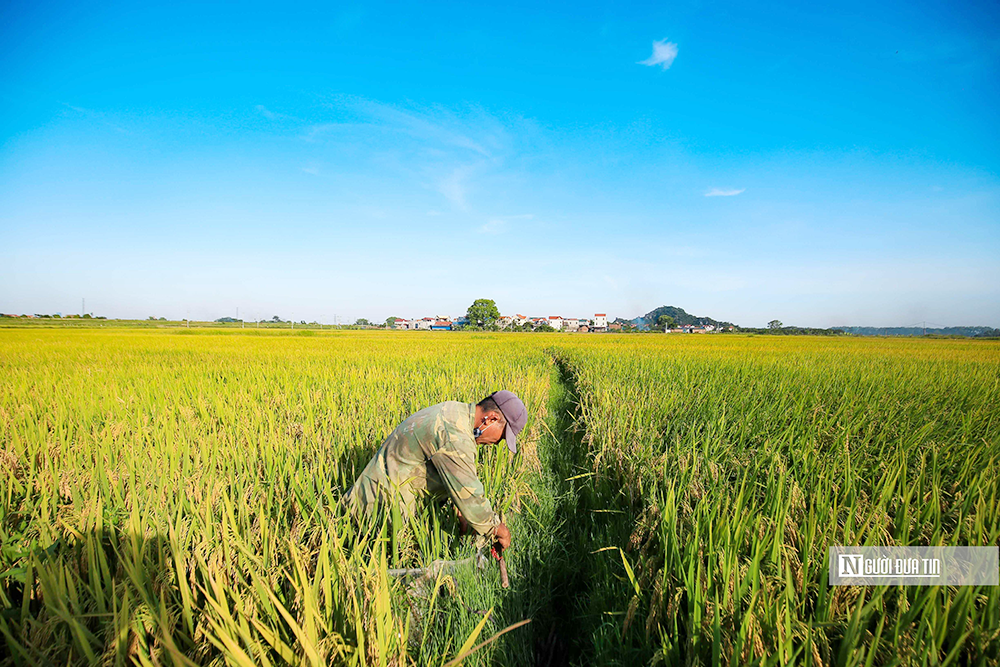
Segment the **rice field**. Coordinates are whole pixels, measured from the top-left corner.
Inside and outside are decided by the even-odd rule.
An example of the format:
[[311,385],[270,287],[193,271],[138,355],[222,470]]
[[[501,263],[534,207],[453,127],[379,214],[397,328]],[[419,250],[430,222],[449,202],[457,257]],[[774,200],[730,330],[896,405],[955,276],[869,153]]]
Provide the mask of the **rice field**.
[[[249,330],[64,329],[23,327],[0,330],[0,492],[0,664],[214,665],[673,664],[996,664],[1000,657],[1000,595],[995,587],[828,587],[825,548],[831,544],[999,544],[1000,528],[1000,345],[991,341],[840,339],[801,337],[418,333]],[[502,446],[482,448],[479,466],[488,494],[511,526],[510,589],[501,589],[495,566],[458,568],[427,583],[392,577],[386,571],[472,556],[447,507],[429,505],[408,522],[389,512],[359,526],[338,502],[385,436],[410,413],[442,400],[474,401],[500,387],[522,397],[531,415],[516,458]]]
[[996,664],[1000,656],[1000,591],[995,587],[829,587],[826,582],[828,545],[997,545],[1000,540],[1000,362],[997,345],[971,341],[738,337],[698,337],[666,342],[647,337],[570,348],[561,359],[576,382],[587,459],[593,474],[583,492],[591,515],[588,542],[619,547],[590,562],[586,579],[594,583],[580,616],[591,619],[591,658],[596,661],[747,664],[757,661],[779,664]]

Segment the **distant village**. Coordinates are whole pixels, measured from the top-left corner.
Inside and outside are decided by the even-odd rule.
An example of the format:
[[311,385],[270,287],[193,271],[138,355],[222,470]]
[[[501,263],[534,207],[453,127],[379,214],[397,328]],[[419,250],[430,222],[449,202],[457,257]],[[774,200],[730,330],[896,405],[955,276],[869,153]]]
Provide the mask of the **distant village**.
[[[674,314],[688,320],[695,319],[697,323],[676,324],[673,317],[660,314],[666,307],[662,307],[643,316],[630,320],[619,318],[609,321],[606,313],[596,313],[590,318],[580,318],[556,316],[530,317],[522,315],[502,316],[490,322],[486,329],[520,332],[530,331],[539,332],[559,331],[572,333],[635,332],[678,334],[700,334],[730,332],[735,331],[752,334],[805,335],[904,336],[1000,338],[1000,329],[981,326],[929,328],[924,326],[900,327],[838,327],[826,329],[786,326],[776,320],[769,322],[767,329],[739,327],[727,322],[719,322],[706,318],[694,318],[679,308],[670,307]],[[387,329],[417,331],[452,331],[478,328],[470,325],[466,316],[452,318],[441,316],[410,319],[390,317],[383,323],[376,323],[362,318],[350,324],[338,321],[332,325],[315,322],[285,320],[275,316],[268,320],[251,320],[251,326],[270,328],[285,326],[295,329],[300,326],[318,328]],[[24,314],[0,313],[0,320],[89,320],[123,325],[127,323],[158,326],[192,325],[187,319],[171,321],[164,317],[150,317],[146,320],[118,320],[92,314]],[[236,324],[244,328],[244,320],[232,317],[223,317],[210,322],[199,322],[195,326]]]
[[[595,313],[592,318],[564,317],[560,316],[530,317],[519,314],[511,316],[502,316],[494,322],[495,330],[522,331],[555,331],[575,333],[591,333],[633,331],[638,329],[635,322],[619,318],[610,323],[606,313]],[[413,319],[391,318],[383,325],[371,323],[367,320],[359,320],[350,326],[360,328],[389,328],[397,330],[453,331],[469,327],[467,316],[453,318],[438,316]],[[669,333],[714,333],[734,330],[732,326],[723,327],[710,324],[679,325],[657,329]],[[25,314],[0,314],[0,318],[39,319],[85,319],[106,320],[104,316],[82,315],[56,313],[55,315]],[[274,316],[273,320],[263,320],[268,325],[289,323],[305,325],[318,323],[291,323]],[[240,319],[229,317],[216,319],[215,323],[244,323]],[[149,317],[154,321],[167,321],[164,317]]]
[[[617,323],[608,324],[607,315],[602,313],[594,315],[593,319],[581,318],[564,318],[559,316],[539,317],[529,317],[519,314],[512,316],[501,316],[496,322],[496,326],[500,329],[524,328],[528,325],[532,328],[549,327],[555,331],[593,332],[621,329],[621,325]],[[444,331],[462,328],[468,325],[468,319],[464,316],[452,319],[441,317],[426,317],[412,320],[396,319],[392,327],[399,330],[433,330]]]
[[[502,316],[495,322],[499,330],[548,330],[579,333],[596,333],[614,331],[620,331],[624,328],[632,328],[632,323],[625,321],[608,322],[607,313],[595,313],[592,318],[564,317],[560,316],[530,317],[524,315]],[[447,331],[461,329],[469,324],[465,315],[454,319],[439,316],[408,320],[404,319],[396,319],[392,324],[392,328],[399,330],[414,330]],[[707,325],[683,325],[665,329],[665,333],[711,333],[724,330],[708,323]],[[728,327],[730,331],[734,328]]]

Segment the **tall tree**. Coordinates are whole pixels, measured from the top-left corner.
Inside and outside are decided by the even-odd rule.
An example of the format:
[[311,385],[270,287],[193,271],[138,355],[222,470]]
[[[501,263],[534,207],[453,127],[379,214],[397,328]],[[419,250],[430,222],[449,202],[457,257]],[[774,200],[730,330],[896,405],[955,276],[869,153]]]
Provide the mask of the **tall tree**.
[[783,323],[779,320],[775,319],[768,323],[768,329],[779,329],[783,327]]
[[485,329],[493,327],[500,316],[499,311],[494,301],[490,299],[476,299],[468,309],[466,316],[470,327],[474,328]]
[[672,328],[675,324],[675,320],[672,316],[668,315],[660,315],[658,319],[656,327],[658,331],[664,331],[667,329]]

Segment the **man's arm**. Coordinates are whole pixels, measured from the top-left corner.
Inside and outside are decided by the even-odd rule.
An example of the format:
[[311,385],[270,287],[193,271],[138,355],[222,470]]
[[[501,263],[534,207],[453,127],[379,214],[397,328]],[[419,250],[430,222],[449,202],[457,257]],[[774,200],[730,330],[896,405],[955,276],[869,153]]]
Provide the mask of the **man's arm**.
[[484,488],[478,477],[474,459],[461,448],[455,447],[453,443],[448,443],[437,452],[430,459],[457,508],[468,523],[479,535],[490,534],[500,522],[499,518],[492,509],[490,502],[485,496]]

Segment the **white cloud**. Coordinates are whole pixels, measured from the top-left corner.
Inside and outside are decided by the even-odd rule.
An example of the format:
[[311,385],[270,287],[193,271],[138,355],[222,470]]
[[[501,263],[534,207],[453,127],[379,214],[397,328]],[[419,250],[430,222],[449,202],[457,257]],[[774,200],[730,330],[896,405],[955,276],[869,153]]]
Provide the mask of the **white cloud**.
[[522,179],[528,145],[535,151],[539,132],[533,121],[508,115],[496,116],[476,106],[455,108],[407,106],[391,105],[356,96],[335,96],[325,103],[329,120],[319,119],[315,122],[303,122],[298,129],[299,138],[304,142],[340,146],[378,168],[384,176],[419,180],[422,187],[435,191],[443,198],[431,208],[438,214],[457,211],[477,214],[481,221],[497,218],[511,219],[489,210],[479,210],[499,188],[508,187],[511,181]]
[[522,214],[499,216],[492,218],[479,229],[480,233],[493,234],[505,233],[507,231],[511,221],[530,220],[534,219],[534,214],[526,213],[528,214]]
[[472,170],[469,165],[463,165],[452,170],[451,173],[439,181],[437,188],[440,193],[456,208],[463,211],[467,211],[469,207],[466,198],[467,186],[466,184]]
[[439,108],[423,109],[408,109],[357,97],[350,97],[331,107],[336,108],[348,108],[372,125],[405,133],[426,144],[457,148],[487,158],[494,157],[494,152],[506,142],[505,130],[497,120],[488,114],[480,112],[463,117]]
[[739,195],[745,191],[745,188],[737,189],[730,189],[712,188],[705,193],[704,197],[727,197]]
[[491,219],[480,228],[480,232],[486,234],[497,234],[505,232],[507,227],[507,221],[503,219]]
[[262,104],[257,104],[254,108],[256,112],[268,120],[279,121],[291,121],[301,123],[306,121],[304,121],[298,117],[272,111]]
[[643,65],[652,66],[661,65],[664,70],[670,68],[678,53],[678,48],[676,43],[668,42],[665,38],[664,40],[654,41],[652,55],[647,59],[638,63]]
[[116,117],[111,114],[87,108],[80,107],[69,104],[65,102],[61,102],[62,105],[78,114],[80,114],[86,118],[99,121],[106,126],[111,128],[123,134],[132,134],[132,131],[109,120]]

